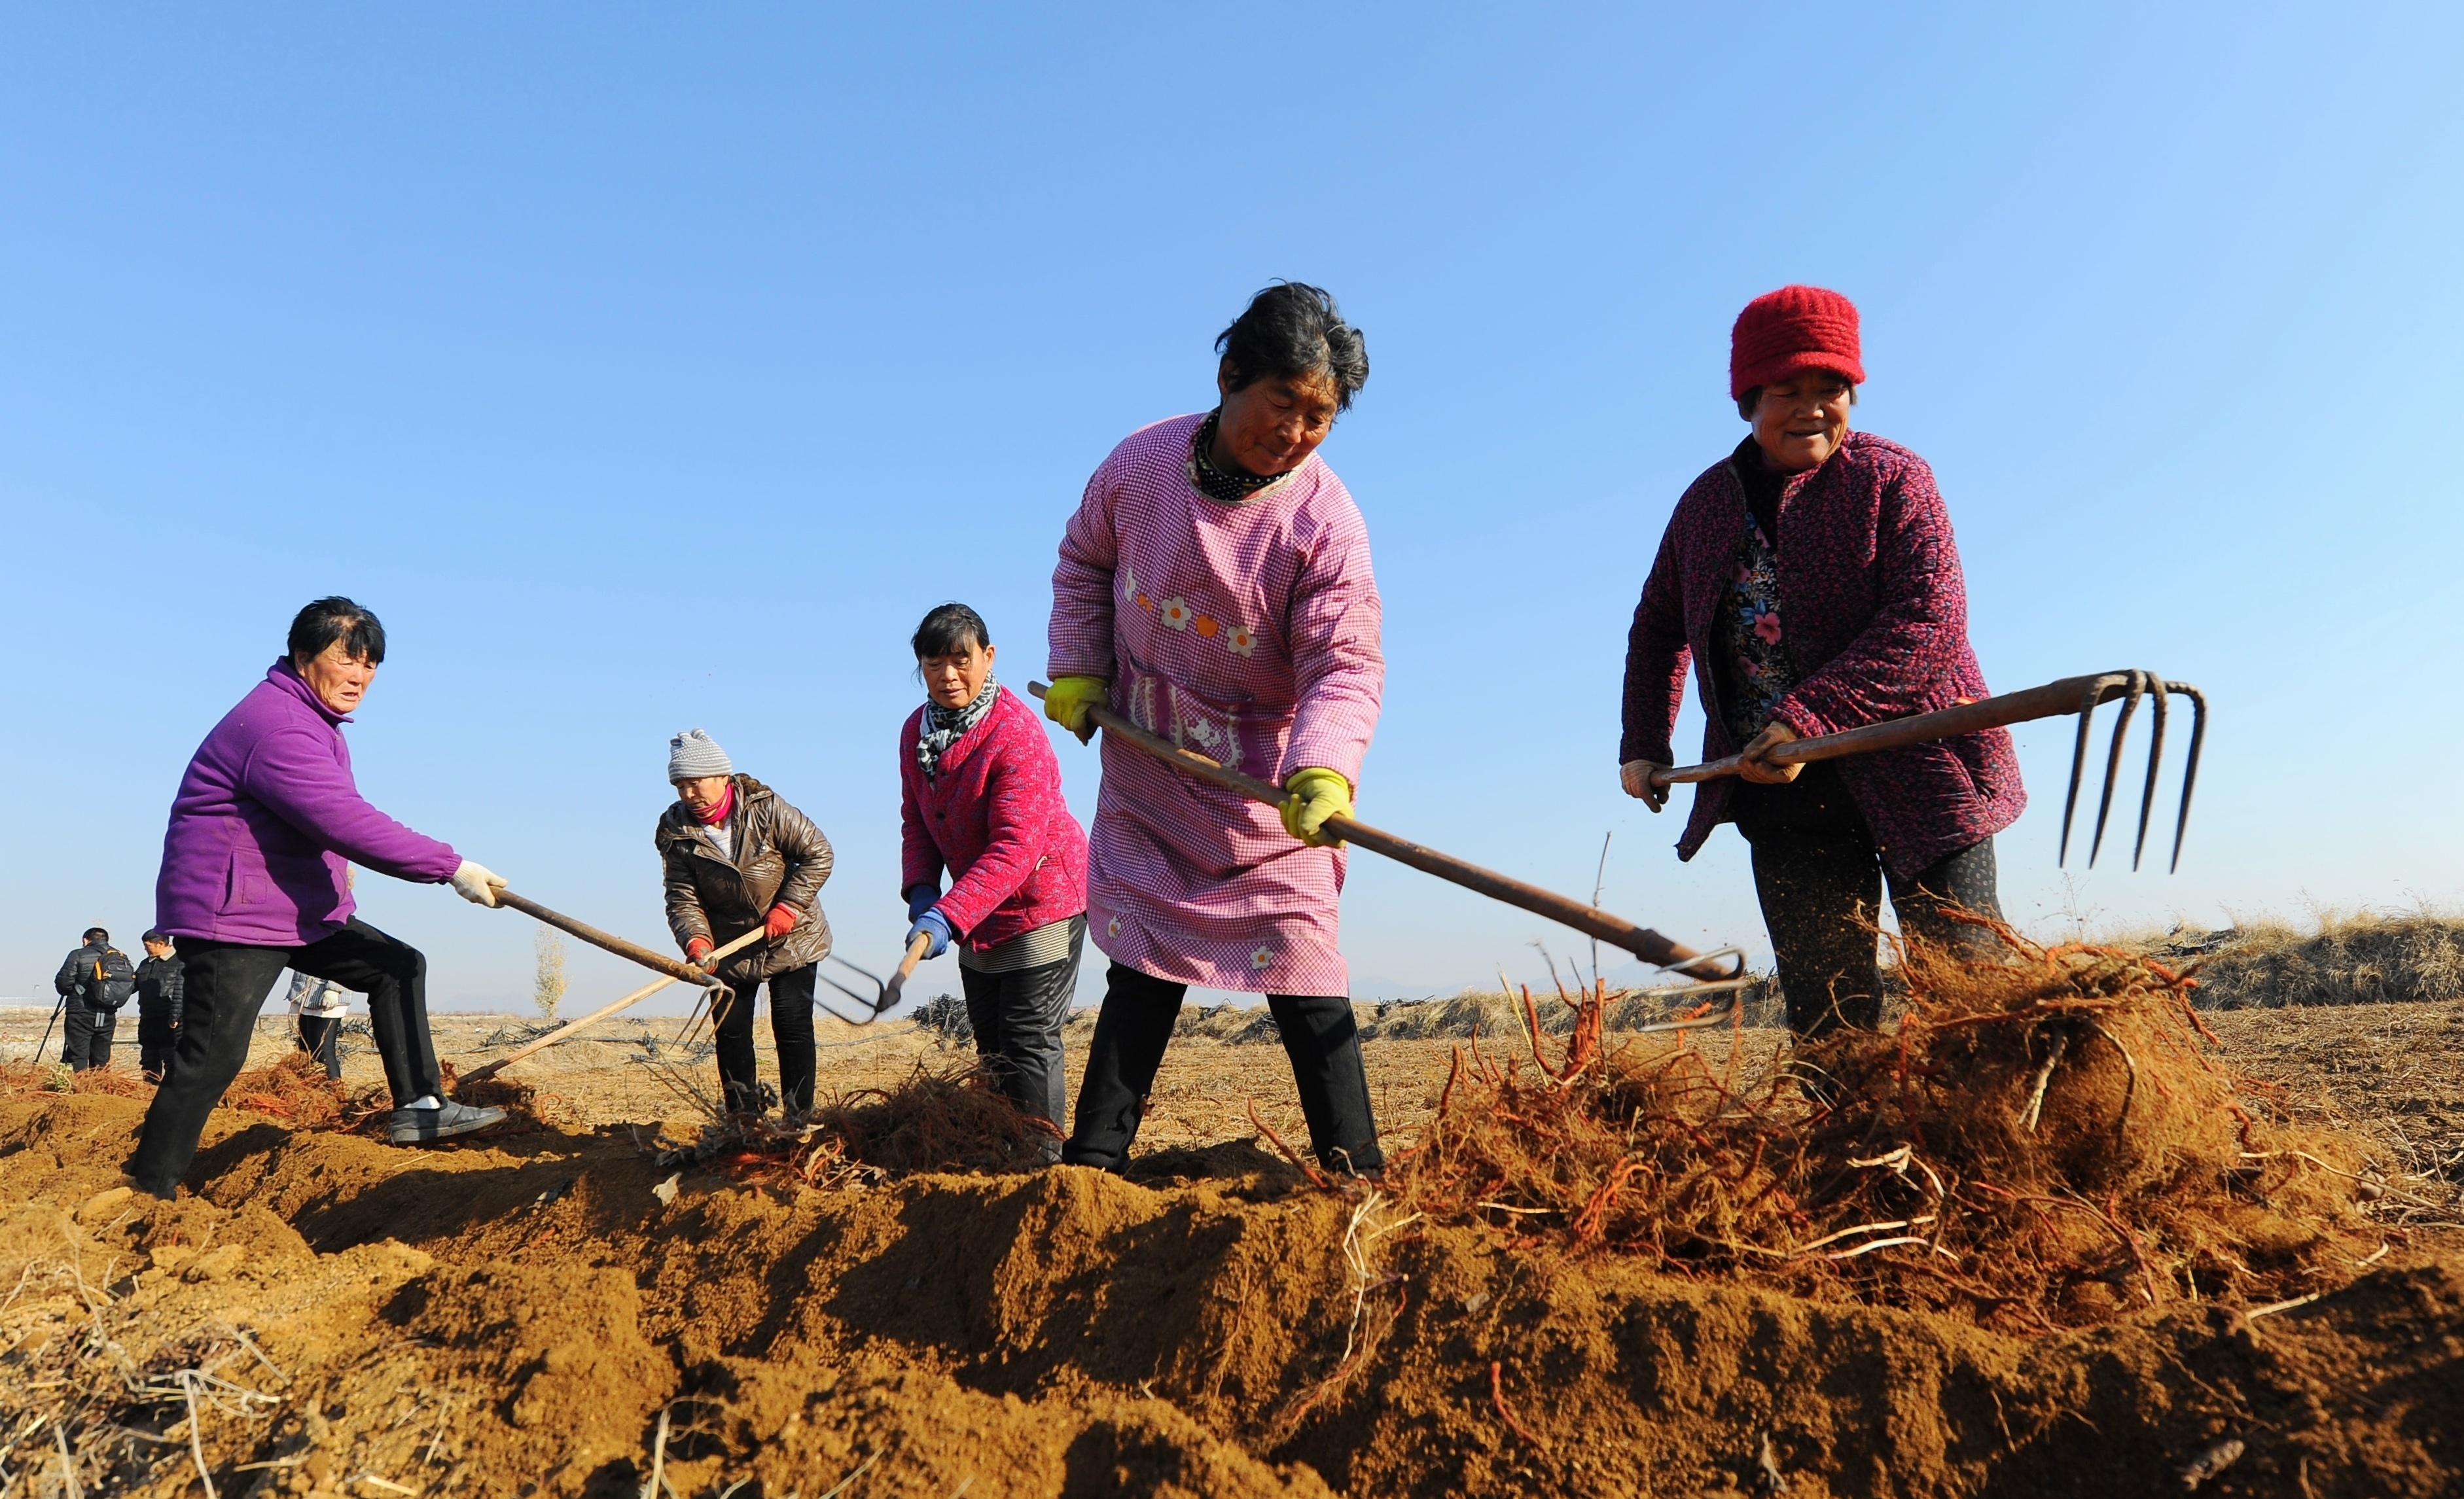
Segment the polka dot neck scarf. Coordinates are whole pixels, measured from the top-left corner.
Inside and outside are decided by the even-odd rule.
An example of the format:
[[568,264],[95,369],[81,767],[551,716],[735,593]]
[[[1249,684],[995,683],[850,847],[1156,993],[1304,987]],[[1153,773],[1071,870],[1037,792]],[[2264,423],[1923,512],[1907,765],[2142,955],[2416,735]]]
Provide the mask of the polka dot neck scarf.
[[1194,434],[1189,471],[1193,485],[1208,498],[1226,504],[1241,504],[1286,475],[1261,477],[1224,473],[1211,462],[1209,452],[1220,422],[1220,407],[1207,414]]

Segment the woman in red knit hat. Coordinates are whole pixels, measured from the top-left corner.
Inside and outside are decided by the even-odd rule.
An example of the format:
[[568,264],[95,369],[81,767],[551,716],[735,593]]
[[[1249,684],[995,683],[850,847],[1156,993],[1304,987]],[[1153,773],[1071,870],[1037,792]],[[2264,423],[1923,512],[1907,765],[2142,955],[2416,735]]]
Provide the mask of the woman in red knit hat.
[[1780,744],[1988,695],[1968,638],[1964,582],[1948,518],[1927,463],[1898,444],[1849,429],[1857,387],[1864,379],[1857,307],[1835,291],[1791,285],[1750,301],[1732,329],[1731,395],[1752,432],[1686,489],[1671,518],[1633,621],[1625,677],[1621,777],[1624,790],[1660,811],[1667,789],[1650,785],[1649,771],[1672,763],[1671,737],[1689,658],[1705,714],[1705,759],[1744,751],[1743,778],[1701,783],[1678,851],[1689,860],[1720,822],[1734,822],[1750,846],[1754,877],[1793,1032],[1810,1039],[1842,1025],[1876,1027],[1881,1008],[1874,923],[1885,883],[1903,932],[1960,949],[1975,944],[1978,929],[1946,917],[1948,907],[1998,915],[1991,836],[2016,819],[2026,800],[2007,730],[1806,765],[1774,765],[1766,757]]

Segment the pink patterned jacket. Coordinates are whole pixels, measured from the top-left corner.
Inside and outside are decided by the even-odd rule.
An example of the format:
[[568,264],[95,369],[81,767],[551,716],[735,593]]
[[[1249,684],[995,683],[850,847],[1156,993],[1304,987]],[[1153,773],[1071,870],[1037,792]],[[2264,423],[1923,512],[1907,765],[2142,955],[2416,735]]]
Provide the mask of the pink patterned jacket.
[[[1219,503],[1198,492],[1189,475],[1190,446],[1202,415],[1158,422],[1127,437],[1094,473],[1061,541],[1049,631],[1051,672],[1108,677],[1112,708],[1162,737],[1278,785],[1300,767],[1330,767],[1355,783],[1378,716],[1382,689],[1381,611],[1363,518],[1320,453],[1241,504]],[[1103,739],[1101,789],[1090,839],[1089,906],[1093,939],[1112,959],[1155,978],[1238,990],[1319,996],[1348,992],[1336,918],[1346,853],[1299,844],[1285,832],[1276,810],[1175,771],[1140,750]]]
[[[1905,448],[1868,433],[1853,432],[1822,467],[1792,479],[1782,495],[1777,550],[1783,639],[1801,678],[1772,713],[1803,738],[1951,706],[1989,694],[1968,638],[1964,582],[1950,522],[1928,464]],[[1731,460],[1722,460],[1694,480],[1676,505],[1633,619],[1626,668],[1620,761],[1674,761],[1670,741],[1690,655],[1699,693],[1707,706],[1717,691],[1708,660],[1714,613],[1722,605],[1744,532],[1747,502]],[[1906,877],[2009,827],[2027,802],[2009,731],[1994,730],[1947,740],[1834,761],[1890,868]],[[1678,852],[1689,860],[1727,815],[1730,781],[1699,784]],[[1709,712],[1703,749],[1706,760],[1736,752],[1720,712]]]
[[946,866],[955,881],[936,904],[967,948],[977,951],[1086,911],[1086,837],[1064,802],[1059,766],[1040,714],[1002,687],[991,711],[941,756],[936,777],[928,782],[916,761],[915,749],[924,711],[920,706],[902,727],[900,741],[903,839],[901,891],[928,881],[937,884]]

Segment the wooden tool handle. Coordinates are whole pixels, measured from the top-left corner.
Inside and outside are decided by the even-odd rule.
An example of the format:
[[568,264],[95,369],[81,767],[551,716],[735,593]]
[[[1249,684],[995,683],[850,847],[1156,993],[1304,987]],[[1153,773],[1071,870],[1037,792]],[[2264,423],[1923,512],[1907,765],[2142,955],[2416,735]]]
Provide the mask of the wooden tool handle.
[[[1931,713],[1887,720],[1830,735],[1802,738],[1775,747],[1767,759],[1781,765],[1812,762],[1935,740],[2032,720],[2079,713],[2099,682],[2099,676],[2078,676]],[[1702,783],[1740,773],[1742,755],[1732,755],[1700,764],[1653,771],[1650,782],[1656,786]]]
[[496,904],[524,913],[544,923],[679,981],[707,986],[715,981],[709,972],[591,926],[502,888],[495,892]]
[[[605,1006],[527,1043],[507,1055],[461,1076],[459,1081],[465,1084],[490,1078],[508,1067],[566,1039],[597,1022],[621,1011],[677,981],[673,977],[663,977]],[[714,967],[717,961],[754,944],[764,936],[763,929],[758,927],[706,956],[705,963]]]
[[[1502,902],[1543,915],[1623,949],[1655,965],[1674,969],[1705,981],[1736,976],[1686,946],[1604,911],[1446,854],[1351,818],[1333,816],[1324,824],[1325,832]],[[1277,787],[1163,739],[1107,708],[1090,704],[1089,716],[1110,736],[1125,740],[1196,777],[1269,805],[1281,805],[1287,794]],[[1030,693],[1044,697],[1045,684],[1030,683]]]
[[901,962],[884,986],[883,997],[877,1006],[877,1011],[886,1011],[895,1006],[906,983],[929,950],[932,938],[929,934],[918,933],[910,942]]

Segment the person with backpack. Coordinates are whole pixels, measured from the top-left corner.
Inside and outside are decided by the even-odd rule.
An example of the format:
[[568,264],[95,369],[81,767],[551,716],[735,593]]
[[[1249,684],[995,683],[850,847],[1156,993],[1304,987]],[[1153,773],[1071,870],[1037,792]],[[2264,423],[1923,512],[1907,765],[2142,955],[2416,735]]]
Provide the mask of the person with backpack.
[[61,998],[63,1029],[61,1061],[76,1071],[107,1067],[119,1010],[136,991],[136,969],[124,954],[110,945],[108,931],[99,926],[86,929],[79,947],[68,955],[54,982]]
[[138,1036],[143,1074],[158,1085],[167,1077],[180,1028],[183,1007],[183,971],[170,937],[160,930],[148,930],[142,940],[148,956],[138,964],[136,972],[136,995],[140,1008]]

